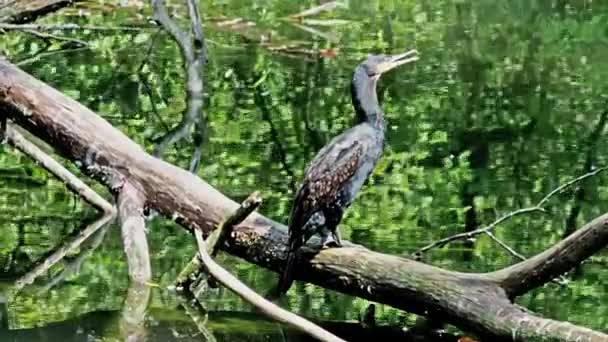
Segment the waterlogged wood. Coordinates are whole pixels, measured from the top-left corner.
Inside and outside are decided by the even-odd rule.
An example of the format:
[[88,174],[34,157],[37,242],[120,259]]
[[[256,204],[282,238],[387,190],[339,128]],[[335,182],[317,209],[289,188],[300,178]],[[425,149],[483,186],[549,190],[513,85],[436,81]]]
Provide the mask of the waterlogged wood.
[[[349,294],[365,298],[419,314],[430,315],[479,334],[520,341],[536,338],[560,341],[608,341],[608,335],[564,322],[545,319],[533,315],[512,303],[509,297],[550,281],[552,277],[579,263],[586,257],[605,247],[608,236],[608,216],[604,215],[590,223],[570,238],[532,259],[498,272],[486,274],[468,274],[449,271],[407,259],[379,253],[346,243],[344,248],[327,249],[317,253],[310,252],[299,263],[296,278]],[[228,215],[238,208],[238,204],[226,197],[207,183],[186,171],[152,157],[110,124],[85,107],[25,73],[6,61],[0,60],[0,111],[53,146],[67,158],[80,165],[84,172],[107,186],[113,191],[120,191],[120,185],[127,181],[145,198],[145,206],[174,219],[188,229],[201,229],[206,236]],[[279,272],[285,260],[287,236],[285,227],[256,213],[252,213],[248,218],[236,227],[228,238],[229,245],[225,250],[249,261]],[[517,285],[520,279],[533,285]]]

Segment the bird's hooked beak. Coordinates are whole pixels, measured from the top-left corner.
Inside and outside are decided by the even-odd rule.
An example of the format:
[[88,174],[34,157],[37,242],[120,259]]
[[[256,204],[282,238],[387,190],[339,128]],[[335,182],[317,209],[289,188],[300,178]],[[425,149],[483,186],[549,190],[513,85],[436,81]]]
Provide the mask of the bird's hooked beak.
[[381,63],[378,67],[379,75],[393,69],[401,65],[416,61],[419,59],[417,50],[410,50],[406,52],[401,54],[387,56],[386,60]]

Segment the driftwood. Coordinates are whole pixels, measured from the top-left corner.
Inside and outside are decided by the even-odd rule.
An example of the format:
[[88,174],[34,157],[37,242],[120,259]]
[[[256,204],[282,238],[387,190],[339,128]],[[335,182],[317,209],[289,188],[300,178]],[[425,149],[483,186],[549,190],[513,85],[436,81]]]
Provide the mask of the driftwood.
[[[608,335],[568,323],[538,317],[512,303],[513,298],[546,283],[555,277],[567,271],[608,244],[608,214],[600,216],[554,246],[530,259],[498,271],[484,274],[471,274],[449,271],[404,258],[378,253],[346,243],[344,248],[328,249],[309,254],[299,262],[297,278],[325,287],[445,321],[483,336],[490,336],[521,341],[537,338],[562,341],[608,341]],[[8,62],[0,59],[0,112],[56,148],[58,152],[79,165],[86,174],[96,179],[116,192],[120,191],[121,183],[133,186],[142,197],[146,208],[154,209],[190,230],[199,228],[206,236],[229,214],[237,209],[238,205],[195,175],[153,157],[103,119],[82,105],[42,82],[35,79]],[[235,228],[223,250],[275,271],[280,271],[286,257],[287,239],[285,226],[254,213]]]

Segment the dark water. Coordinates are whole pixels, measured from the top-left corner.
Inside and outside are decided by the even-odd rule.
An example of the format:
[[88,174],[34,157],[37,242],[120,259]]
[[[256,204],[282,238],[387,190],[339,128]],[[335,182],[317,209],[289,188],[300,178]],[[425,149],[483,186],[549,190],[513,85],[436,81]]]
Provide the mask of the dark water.
[[[293,1],[203,1],[210,59],[206,72],[206,132],[198,175],[238,201],[259,189],[265,199],[260,211],[273,219],[285,222],[293,191],[309,158],[327,141],[353,123],[348,87],[353,67],[369,53],[395,53],[416,47],[422,59],[382,77],[378,91],[388,118],[387,149],[375,173],[345,217],[341,227],[343,237],[383,253],[408,254],[438,238],[487,225],[507,212],[535,204],[548,192],[572,178],[607,164],[608,146],[604,137],[608,103],[608,3],[593,1],[533,0],[493,1],[351,1],[348,9],[340,8],[310,18],[318,21],[298,23],[318,31],[314,34],[282,19],[316,4]],[[1,309],[1,341],[120,339],[125,330],[124,301],[127,296],[128,278],[118,227],[112,225],[104,236],[97,237],[17,295],[10,293],[11,284],[96,214],[26,157],[5,146],[0,156],[1,209],[0,260],[4,281]],[[139,33],[79,31],[71,35],[90,43],[91,48],[47,55],[42,40],[22,32],[0,35],[0,50],[24,69],[93,109],[151,152],[156,139],[178,122],[184,107],[183,75],[178,50],[168,36],[146,29]],[[153,341],[204,340],[178,298],[167,288],[194,252],[191,237],[175,224],[158,218],[148,223],[154,280],[143,334]],[[499,226],[495,234],[526,257],[541,251],[608,209],[607,176],[600,174],[555,196],[546,206],[549,215],[519,216]],[[517,302],[542,315],[608,332],[606,251],[591,258],[571,276],[566,286],[551,284],[519,298]],[[306,339],[252,313],[249,305],[222,289],[205,295],[209,331],[220,341],[274,341]],[[286,307],[321,322],[340,321],[345,331],[358,331],[357,318],[369,302],[299,283],[289,292]],[[518,261],[484,236],[473,243],[456,243],[426,254],[426,261],[449,269],[476,272],[493,270]],[[142,24],[150,10],[134,6],[116,9],[108,5],[83,4],[76,10],[64,10],[41,21],[49,23],[68,22],[109,26]],[[235,258],[221,255],[220,261],[245,282],[262,292],[275,282],[275,275]],[[377,322],[384,326],[410,326],[417,317],[385,306],[377,306]],[[191,137],[166,150],[165,159],[186,168],[195,147]],[[245,31],[216,24],[222,19],[242,18],[256,24]],[[301,54],[305,50],[322,51],[323,56]],[[260,37],[270,37],[270,44],[259,44]],[[174,8],[185,19],[185,8]],[[290,51],[275,51],[285,45]]]

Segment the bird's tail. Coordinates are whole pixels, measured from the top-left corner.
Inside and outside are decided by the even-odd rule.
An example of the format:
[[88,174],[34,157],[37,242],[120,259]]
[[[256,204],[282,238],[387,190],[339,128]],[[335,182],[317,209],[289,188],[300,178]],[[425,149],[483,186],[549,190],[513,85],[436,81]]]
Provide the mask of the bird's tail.
[[286,264],[284,269],[280,277],[279,281],[277,285],[276,291],[279,296],[287,292],[293,282],[293,272],[295,264],[296,259],[297,249],[295,248],[290,248],[288,255]]

